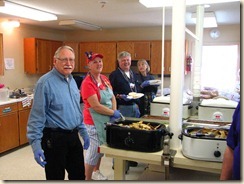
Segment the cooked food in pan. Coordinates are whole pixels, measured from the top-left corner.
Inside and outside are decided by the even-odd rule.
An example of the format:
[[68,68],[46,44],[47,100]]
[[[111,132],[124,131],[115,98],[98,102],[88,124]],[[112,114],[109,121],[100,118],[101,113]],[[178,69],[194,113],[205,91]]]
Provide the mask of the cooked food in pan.
[[189,130],[188,134],[192,136],[204,136],[208,137],[217,138],[226,139],[227,135],[228,135],[228,131],[224,129],[220,129],[208,128],[202,128],[200,129],[195,129]]
[[153,125],[149,123],[145,123],[142,121],[138,121],[140,122],[135,122],[128,125],[125,125],[121,123],[119,124],[118,125],[122,127],[137,129],[142,130],[157,130],[160,126],[161,128],[161,124],[157,125],[158,126],[153,126]]

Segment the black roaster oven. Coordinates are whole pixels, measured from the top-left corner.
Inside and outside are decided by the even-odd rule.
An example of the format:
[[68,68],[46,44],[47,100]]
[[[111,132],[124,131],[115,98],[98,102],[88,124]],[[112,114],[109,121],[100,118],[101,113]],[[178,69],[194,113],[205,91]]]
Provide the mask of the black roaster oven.
[[163,149],[164,142],[164,138],[167,134],[168,135],[172,136],[172,134],[167,130],[165,125],[160,123],[152,122],[146,122],[143,124],[149,124],[152,128],[153,126],[153,130],[144,130],[132,128],[128,126],[137,121],[128,120],[124,120],[119,122],[109,123],[106,124],[106,138],[107,144],[109,147],[127,150],[130,150],[144,152],[155,152],[159,151]]

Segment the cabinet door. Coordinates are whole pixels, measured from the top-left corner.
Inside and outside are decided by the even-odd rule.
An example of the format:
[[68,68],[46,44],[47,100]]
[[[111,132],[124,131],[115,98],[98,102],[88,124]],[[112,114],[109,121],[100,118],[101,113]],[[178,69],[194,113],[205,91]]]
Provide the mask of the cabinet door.
[[170,75],[171,73],[171,40],[165,40],[164,45],[164,75]]
[[[151,68],[151,73],[154,74],[162,74],[162,65],[161,67],[162,59],[162,42],[160,41],[152,41],[151,44],[151,60],[150,64]],[[165,75],[169,75],[171,70],[171,41],[169,40],[165,40],[164,45],[164,70],[163,74]]]
[[162,63],[161,65],[162,61],[162,41],[155,41],[151,42],[151,58],[150,63],[151,73],[154,74],[161,74],[162,72]]
[[127,41],[123,42],[117,42],[117,57],[119,53],[123,51],[126,51],[130,53],[131,55],[131,59],[134,60],[134,43],[132,42]]
[[52,53],[52,46],[51,41],[47,40],[37,40],[36,54],[37,56],[36,60],[37,66],[37,73],[42,74],[43,74],[49,71],[51,66],[50,65],[50,60]]
[[131,54],[131,58],[132,60],[136,60],[143,59],[150,60],[150,42],[146,42],[132,41],[126,41],[124,42],[117,42],[117,55],[122,51],[126,51],[130,53]]
[[50,71],[53,67],[53,65],[54,55],[57,49],[63,45],[63,42],[59,41],[50,41],[51,47],[51,51],[49,61],[49,66],[48,71]]
[[82,42],[79,44],[80,56],[80,72],[88,72],[86,60],[87,60],[87,56],[86,58],[85,52],[88,52],[92,51],[93,53],[98,52],[98,46],[97,42]]
[[47,40],[35,38],[25,38],[24,41],[24,68],[26,73],[31,74],[42,74],[46,73],[52,69],[53,63],[53,58],[54,54],[58,47],[62,46],[63,42],[59,41]]
[[36,52],[36,38],[24,38],[24,71],[28,74],[35,74],[37,73],[37,69],[36,60],[37,59]]
[[0,116],[0,153],[9,150],[18,146],[19,146],[19,136],[18,117],[18,113],[16,112]]
[[150,42],[134,42],[134,59],[137,60],[141,59],[150,60]]
[[4,75],[4,64],[3,57],[4,59],[3,52],[3,35],[4,34],[0,33],[0,76],[3,75]]
[[64,42],[64,45],[67,45],[71,47],[71,49],[72,47],[75,53],[75,67],[73,71],[74,72],[79,72],[80,68],[80,56],[79,51],[80,53],[79,48],[79,42]]
[[27,135],[26,136],[27,132],[27,128],[28,118],[30,113],[30,109],[25,109],[27,110],[23,110],[19,111],[19,131],[20,145],[24,144],[28,142]]
[[116,56],[116,42],[101,42],[99,43],[98,44],[98,53],[100,53],[104,56],[103,59],[103,69],[102,73],[110,73],[115,70],[117,65]]

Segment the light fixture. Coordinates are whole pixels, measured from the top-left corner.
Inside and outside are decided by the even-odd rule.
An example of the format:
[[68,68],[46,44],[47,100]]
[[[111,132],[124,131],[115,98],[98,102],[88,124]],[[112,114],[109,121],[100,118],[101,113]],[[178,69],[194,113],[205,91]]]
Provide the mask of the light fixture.
[[6,21],[2,22],[2,26],[4,27],[11,28],[15,28],[20,26],[20,22],[17,20],[8,20],[10,21]]
[[16,16],[29,19],[40,21],[44,21],[57,20],[57,16],[53,14],[42,11],[25,6],[19,5],[20,4],[11,3],[6,1],[3,6],[0,6],[0,13],[2,13]]
[[88,23],[83,21],[75,20],[63,20],[59,22],[59,25],[64,26],[70,26],[79,28],[87,30],[101,30],[102,28],[96,25]]
[[[172,7],[173,3],[172,1],[174,0],[139,0],[139,2],[148,8],[165,7]],[[196,5],[207,4],[226,3],[229,2],[240,2],[240,0],[186,0],[186,6]]]
[[[205,12],[204,15],[204,22],[203,26],[204,28],[217,27],[217,23],[216,18],[214,12]],[[195,24],[196,24],[196,13],[192,13],[192,19]]]

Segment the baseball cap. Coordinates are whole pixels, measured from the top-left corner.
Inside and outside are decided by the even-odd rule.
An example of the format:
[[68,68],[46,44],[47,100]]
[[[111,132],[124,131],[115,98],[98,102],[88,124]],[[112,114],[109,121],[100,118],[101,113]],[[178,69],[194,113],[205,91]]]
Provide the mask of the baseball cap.
[[89,52],[90,53],[86,52],[87,60],[87,64],[91,61],[92,61],[97,57],[101,58],[102,60],[103,56],[102,54]]

